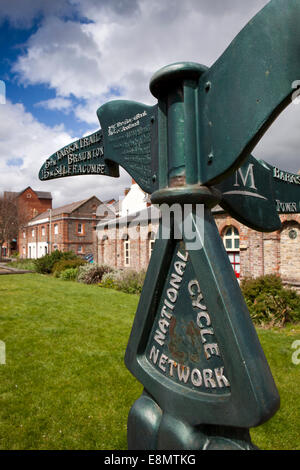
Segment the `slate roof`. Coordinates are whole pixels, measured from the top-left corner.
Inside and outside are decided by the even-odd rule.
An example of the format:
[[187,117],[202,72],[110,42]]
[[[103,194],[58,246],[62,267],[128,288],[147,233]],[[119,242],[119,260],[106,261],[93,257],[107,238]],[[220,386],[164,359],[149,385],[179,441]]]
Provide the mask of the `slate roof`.
[[14,197],[12,198],[17,197],[21,195],[23,193],[29,188],[36,194],[39,199],[51,199],[52,201],[52,196],[51,192],[40,191],[36,191],[29,187],[28,187],[23,190],[18,192],[8,191],[4,191],[4,195],[7,196]]
[[159,209],[155,206],[148,206],[148,207],[122,217],[118,217],[113,219],[109,219],[103,220],[97,224],[97,230],[101,230],[101,229],[113,227],[117,226],[120,227],[128,225],[129,223],[134,225],[134,221],[138,224],[142,224],[151,220],[152,222],[159,221],[160,217],[161,217]]
[[[73,212],[77,209],[82,205],[88,201],[89,201],[93,196],[92,197],[76,202],[71,203],[54,209],[53,208],[50,216],[55,217],[63,213],[69,214]],[[39,220],[44,219],[49,217],[49,212],[48,210],[44,212],[37,215],[37,216],[30,220],[30,222],[34,222]],[[98,202],[101,204],[101,201]]]
[[51,192],[39,191],[34,191],[37,195],[39,199],[52,199],[52,195]]

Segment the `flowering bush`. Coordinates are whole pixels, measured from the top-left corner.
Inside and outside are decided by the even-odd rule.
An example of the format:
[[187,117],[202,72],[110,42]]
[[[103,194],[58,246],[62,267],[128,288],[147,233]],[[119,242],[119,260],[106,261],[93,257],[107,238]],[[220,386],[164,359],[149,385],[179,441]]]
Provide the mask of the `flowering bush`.
[[139,294],[141,293],[145,277],[145,271],[138,272],[133,270],[114,270],[104,275],[100,284],[101,287],[112,288],[126,293],[135,294]]
[[106,265],[88,264],[87,265],[81,266],[79,268],[78,272],[78,276],[77,278],[79,282],[87,284],[95,284],[100,283],[104,274],[109,272],[113,269],[112,268]]

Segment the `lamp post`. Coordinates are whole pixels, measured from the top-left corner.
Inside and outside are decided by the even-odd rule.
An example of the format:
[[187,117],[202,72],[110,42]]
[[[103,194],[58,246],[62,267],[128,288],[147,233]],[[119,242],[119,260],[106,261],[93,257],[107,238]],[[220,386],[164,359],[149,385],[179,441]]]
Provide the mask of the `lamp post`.
[[49,215],[49,254],[51,254],[52,250],[52,209],[48,209]]

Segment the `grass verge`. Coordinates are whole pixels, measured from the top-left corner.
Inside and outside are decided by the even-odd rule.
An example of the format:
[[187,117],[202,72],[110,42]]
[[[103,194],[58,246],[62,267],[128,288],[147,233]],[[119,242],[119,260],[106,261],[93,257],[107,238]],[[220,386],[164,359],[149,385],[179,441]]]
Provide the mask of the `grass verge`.
[[[6,364],[0,366],[0,449],[126,449],[126,426],[129,409],[142,392],[142,387],[125,368],[123,359],[138,301],[137,296],[95,286],[63,281],[52,277],[35,274],[0,276],[0,339],[6,344]],[[299,324],[280,330],[257,330],[280,393],[282,403],[280,411],[267,423],[251,432],[254,443],[263,449],[300,449],[297,431],[299,423],[299,365],[294,365],[291,359],[293,351],[290,346],[300,335]]]

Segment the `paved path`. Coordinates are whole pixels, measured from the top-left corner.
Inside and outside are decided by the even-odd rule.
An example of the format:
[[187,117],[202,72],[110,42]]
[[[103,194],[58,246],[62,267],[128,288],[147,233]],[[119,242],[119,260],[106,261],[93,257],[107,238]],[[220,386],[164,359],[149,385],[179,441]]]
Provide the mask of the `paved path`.
[[22,270],[10,267],[6,264],[4,263],[0,263],[0,275],[15,274],[21,274],[32,273],[32,271],[24,270]]

